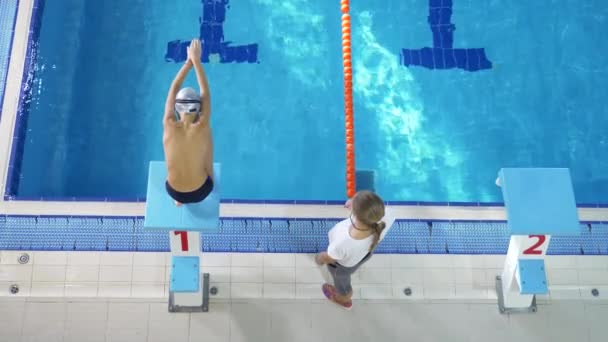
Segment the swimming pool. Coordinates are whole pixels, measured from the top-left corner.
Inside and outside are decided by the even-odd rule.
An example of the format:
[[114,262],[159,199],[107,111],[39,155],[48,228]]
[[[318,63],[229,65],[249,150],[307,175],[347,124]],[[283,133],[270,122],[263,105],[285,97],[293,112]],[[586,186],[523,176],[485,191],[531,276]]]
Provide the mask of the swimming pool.
[[[499,201],[501,197],[493,182],[499,167],[554,166],[571,168],[578,203],[608,203],[608,114],[602,103],[607,68],[599,62],[608,48],[597,43],[608,30],[605,22],[608,8],[599,1],[562,1],[556,8],[542,4],[464,1],[373,1],[353,2],[353,55],[355,86],[355,120],[357,168],[376,170],[376,189],[388,200],[443,201]],[[179,66],[165,59],[168,42],[198,35],[201,0],[184,1],[177,5],[161,0],[87,2],[69,0],[43,3],[32,91],[27,113],[23,158],[18,172],[18,197],[47,197],[143,198],[149,161],[162,159],[161,122],[164,95]],[[236,46],[257,44],[257,62],[205,64],[212,89],[216,159],[223,164],[223,197],[245,199],[339,199],[344,197],[344,141],[339,2],[247,0],[230,2],[223,27],[225,40]],[[422,66],[404,66],[403,49],[413,50],[436,45],[427,19],[430,4],[453,8],[453,48],[483,49],[492,67],[476,71],[460,69],[432,69]]]

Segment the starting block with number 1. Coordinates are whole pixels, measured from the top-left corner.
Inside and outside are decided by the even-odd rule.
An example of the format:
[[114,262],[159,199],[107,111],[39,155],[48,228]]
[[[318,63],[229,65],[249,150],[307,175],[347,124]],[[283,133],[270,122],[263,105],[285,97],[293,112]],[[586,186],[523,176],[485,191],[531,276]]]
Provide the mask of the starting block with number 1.
[[201,280],[200,260],[202,248],[201,243],[201,232],[215,232],[219,231],[220,179],[220,164],[214,163],[214,188],[212,192],[206,199],[199,203],[176,206],[173,199],[166,193],[165,184],[167,176],[166,162],[152,161],[149,166],[149,170],[144,228],[154,230],[164,230],[169,232],[170,246],[172,254],[169,299],[169,312],[207,312],[209,299],[209,273],[204,273]]

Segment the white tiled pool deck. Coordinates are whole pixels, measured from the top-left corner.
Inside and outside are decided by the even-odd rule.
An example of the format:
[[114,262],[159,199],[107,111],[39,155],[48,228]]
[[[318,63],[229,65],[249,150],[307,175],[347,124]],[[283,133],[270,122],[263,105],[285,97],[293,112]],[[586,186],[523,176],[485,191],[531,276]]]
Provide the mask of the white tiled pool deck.
[[[0,297],[112,298],[167,299],[170,257],[169,253],[123,252],[46,252],[2,251],[0,255]],[[450,300],[496,303],[495,276],[501,273],[504,262],[504,255],[399,255],[377,254],[353,276],[354,298],[359,300],[420,301]],[[219,290],[211,299],[216,301],[250,299],[324,299],[319,287],[328,276],[314,263],[312,254],[275,254],[203,253],[201,259],[202,271],[210,274],[211,284]],[[546,260],[550,295],[538,298],[543,301],[568,300],[586,300],[595,301],[608,300],[608,256],[548,256]],[[18,258],[23,253],[29,253],[30,263],[19,265]],[[10,294],[9,286],[17,283],[21,289],[17,295]],[[406,296],[402,291],[408,287],[412,289],[412,296]],[[593,288],[599,290],[599,296],[595,297],[590,293]]]
[[211,303],[209,314],[167,314],[165,303],[154,301],[100,301],[62,301],[29,299],[24,300],[0,301],[0,341],[126,341],[131,342],[160,341],[250,342],[317,341],[321,342],[416,341],[485,342],[490,341],[553,342],[604,342],[608,333],[608,305],[581,301],[568,301],[540,304],[536,315],[505,316],[498,314],[495,304],[465,303],[428,303],[408,302],[390,303],[379,301],[358,302],[350,313],[323,301],[307,300],[250,300]]
[[[68,252],[33,252],[29,263],[23,266],[16,261],[21,251],[3,251],[0,257],[0,341],[114,341],[310,341],[381,341],[413,339],[417,341],[604,341],[608,330],[608,257],[548,256],[547,261],[550,295],[538,298],[539,310],[536,314],[507,316],[498,314],[493,279],[500,271],[504,256],[377,255],[354,276],[355,308],[348,312],[324,300],[319,288],[325,277],[308,254],[202,254],[202,270],[211,274],[211,285],[218,288],[218,295],[211,297],[210,313],[172,314],[167,313],[167,275],[168,253]],[[20,292],[16,295],[8,294],[10,284],[19,284]],[[407,286],[413,290],[409,297],[402,293]],[[591,288],[599,289],[599,297],[591,295]]]

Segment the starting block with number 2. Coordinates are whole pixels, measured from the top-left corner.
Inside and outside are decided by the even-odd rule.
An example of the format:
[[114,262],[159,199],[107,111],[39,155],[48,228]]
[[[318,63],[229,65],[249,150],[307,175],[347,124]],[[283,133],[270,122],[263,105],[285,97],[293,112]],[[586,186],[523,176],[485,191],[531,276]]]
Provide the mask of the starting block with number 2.
[[502,274],[495,279],[500,313],[537,312],[535,295],[547,294],[549,291],[546,276],[544,260],[548,248],[551,235],[575,235],[580,234],[578,214],[569,170],[558,168],[502,168],[495,183],[501,187],[506,211],[508,228],[512,234]]

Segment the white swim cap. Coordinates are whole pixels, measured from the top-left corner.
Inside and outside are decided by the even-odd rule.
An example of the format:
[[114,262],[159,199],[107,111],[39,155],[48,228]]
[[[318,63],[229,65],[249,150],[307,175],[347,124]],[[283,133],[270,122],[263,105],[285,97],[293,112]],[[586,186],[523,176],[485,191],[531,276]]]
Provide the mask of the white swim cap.
[[201,100],[200,96],[192,87],[181,88],[176,97],[175,109],[178,113],[189,114],[199,114],[201,107]]

